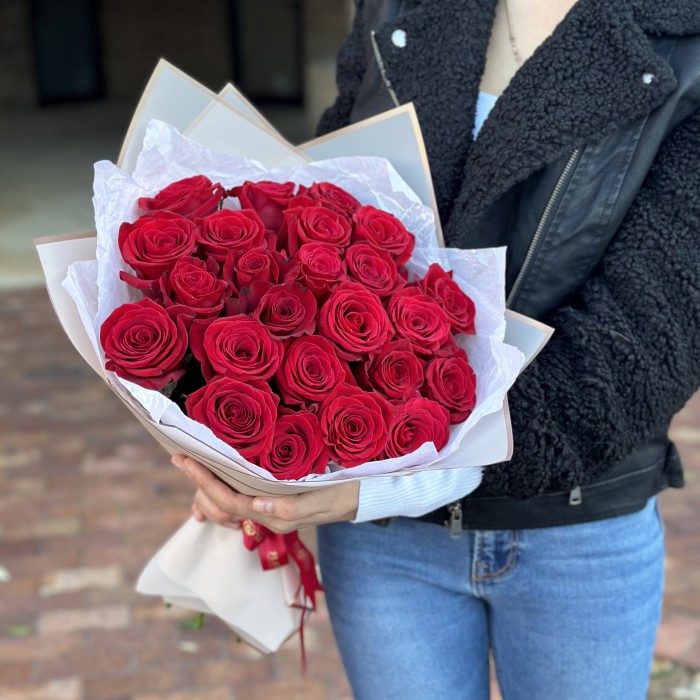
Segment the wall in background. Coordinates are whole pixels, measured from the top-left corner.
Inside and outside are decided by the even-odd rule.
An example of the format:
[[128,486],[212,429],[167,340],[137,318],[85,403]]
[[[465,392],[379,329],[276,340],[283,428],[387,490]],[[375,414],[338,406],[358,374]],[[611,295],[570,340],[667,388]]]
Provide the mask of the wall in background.
[[[282,68],[296,45],[299,49],[297,79],[299,89],[297,103],[303,106],[308,124],[315,124],[323,108],[332,102],[335,94],[334,63],[338,50],[349,30],[352,13],[352,0],[265,0],[261,21],[251,20],[236,27],[235,3],[249,5],[250,0],[209,0],[194,5],[188,0],[89,0],[97,17],[96,39],[104,99],[122,102],[136,101],[158,59],[164,57],[212,89],[217,90],[241,71],[234,61],[247,60],[243,45],[253,46],[264,52],[266,67],[249,51],[251,64],[246,67],[248,74],[264,88],[264,80],[271,86],[270,98],[274,101],[274,86],[278,84],[280,94],[288,91],[289,79]],[[80,29],[67,19],[64,26],[52,19],[64,9],[67,18],[86,5],[86,0],[63,0],[53,5],[46,0],[1,0],[0,5],[0,109],[39,107],[41,98],[38,79],[37,43],[47,31],[37,32],[36,19],[42,6],[53,6],[50,35],[68,40]],[[246,33],[236,47],[235,38],[243,29]],[[264,68],[268,71],[267,77],[261,75]],[[67,63],[67,70],[76,70]]]

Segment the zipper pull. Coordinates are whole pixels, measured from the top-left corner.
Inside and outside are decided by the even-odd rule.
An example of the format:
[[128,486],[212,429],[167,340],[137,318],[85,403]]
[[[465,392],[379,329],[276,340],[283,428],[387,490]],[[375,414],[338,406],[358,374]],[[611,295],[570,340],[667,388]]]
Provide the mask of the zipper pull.
[[450,537],[453,539],[461,538],[463,536],[462,515],[462,508],[461,503],[458,501],[449,505],[448,509],[450,513],[449,528]]
[[569,498],[569,505],[574,506],[580,505],[582,502],[582,494],[580,486],[576,486],[570,491]]

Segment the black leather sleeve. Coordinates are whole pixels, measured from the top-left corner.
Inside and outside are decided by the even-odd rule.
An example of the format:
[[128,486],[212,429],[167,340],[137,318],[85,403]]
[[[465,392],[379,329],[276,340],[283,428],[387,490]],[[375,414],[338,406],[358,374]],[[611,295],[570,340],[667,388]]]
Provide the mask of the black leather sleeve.
[[660,148],[651,169],[599,265],[572,302],[543,319],[556,328],[554,336],[536,361],[526,370],[509,394],[515,444],[513,461],[484,470],[486,491],[523,499],[551,489],[567,489],[592,482],[665,427],[700,384],[700,112],[676,127]]

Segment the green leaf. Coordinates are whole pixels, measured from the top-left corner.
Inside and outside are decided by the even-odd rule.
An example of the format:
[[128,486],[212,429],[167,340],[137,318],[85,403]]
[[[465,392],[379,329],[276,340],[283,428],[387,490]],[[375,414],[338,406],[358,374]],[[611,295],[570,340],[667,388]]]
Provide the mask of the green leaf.
[[193,619],[189,619],[181,621],[179,625],[182,630],[189,631],[197,630],[201,629],[203,622],[204,617],[204,613],[200,613],[197,617]]

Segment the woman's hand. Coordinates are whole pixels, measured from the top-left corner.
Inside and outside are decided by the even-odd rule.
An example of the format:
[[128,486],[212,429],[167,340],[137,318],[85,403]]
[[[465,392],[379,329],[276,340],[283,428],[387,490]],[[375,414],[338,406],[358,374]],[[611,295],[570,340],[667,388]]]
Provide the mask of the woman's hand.
[[192,509],[193,516],[200,521],[208,519],[221,525],[236,529],[240,528],[242,520],[251,519],[278,533],[286,533],[307,527],[333,522],[351,520],[356,516],[359,500],[359,482],[349,482],[322,489],[314,489],[300,494],[285,496],[250,497],[235,491],[198,462],[184,455],[175,455],[171,462],[198,486]]

